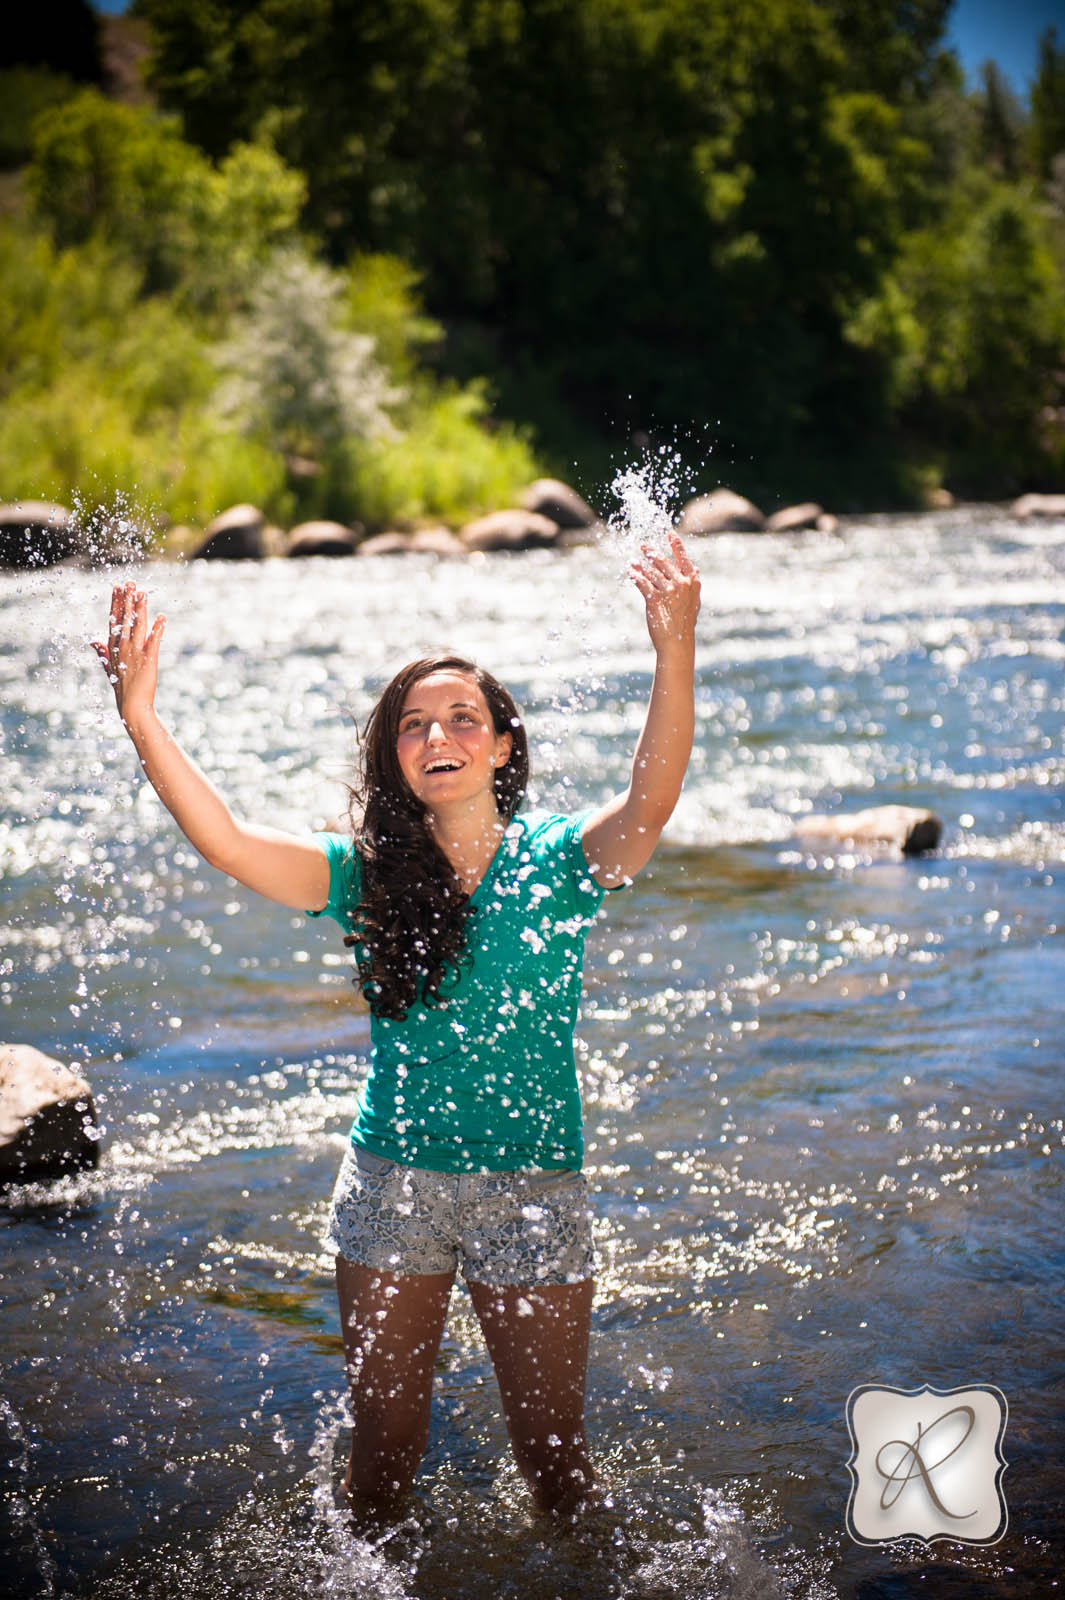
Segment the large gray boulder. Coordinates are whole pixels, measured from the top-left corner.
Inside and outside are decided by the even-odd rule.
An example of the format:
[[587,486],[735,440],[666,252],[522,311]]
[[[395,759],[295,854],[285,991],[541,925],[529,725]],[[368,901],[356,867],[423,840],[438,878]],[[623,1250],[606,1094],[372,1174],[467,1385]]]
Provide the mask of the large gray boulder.
[[560,531],[558,523],[538,513],[516,508],[495,512],[475,520],[463,527],[460,532],[460,539],[467,550],[484,552],[499,551],[515,552],[535,548],[552,547],[558,542]]
[[89,1084],[68,1067],[26,1044],[0,1044],[0,1183],[28,1181],[96,1165],[99,1153],[95,1110]]
[[50,565],[82,552],[84,543],[80,527],[72,511],[64,506],[42,500],[26,500],[18,502],[0,504],[0,565],[18,568],[32,568]]
[[736,531],[762,531],[766,525],[766,519],[760,509],[747,499],[727,489],[717,489],[709,494],[690,501],[683,509],[677,530],[683,538]]
[[224,560],[261,559],[264,553],[264,541],[265,515],[259,508],[249,504],[240,504],[231,507],[221,513],[208,524],[203,541],[191,552],[190,559]]
[[800,839],[815,846],[828,847],[845,844],[886,847],[905,855],[919,854],[936,849],[942,833],[942,820],[929,810],[899,805],[885,805],[849,814],[811,815],[802,819],[795,828]]
[[771,533],[804,531],[817,528],[820,520],[824,515],[823,507],[813,501],[782,508],[770,516],[765,525],[766,531]]
[[290,531],[285,552],[288,557],[325,556],[336,557],[349,556],[354,553],[358,542],[357,534],[351,528],[336,522],[325,520],[314,520],[299,524]]
[[535,512],[555,522],[561,529],[575,529],[593,526],[598,520],[594,511],[576,491],[562,481],[551,478],[541,478],[532,483],[522,496],[522,505],[525,510]]
[[1022,496],[1013,503],[1011,511],[1014,516],[1023,519],[1038,517],[1065,518],[1065,494],[1042,494],[1030,493]]

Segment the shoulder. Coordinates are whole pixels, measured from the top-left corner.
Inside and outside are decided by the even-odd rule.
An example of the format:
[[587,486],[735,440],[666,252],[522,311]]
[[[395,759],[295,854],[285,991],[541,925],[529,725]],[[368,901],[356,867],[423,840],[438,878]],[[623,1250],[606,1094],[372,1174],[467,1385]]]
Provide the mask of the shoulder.
[[324,851],[332,866],[333,863],[354,865],[358,860],[358,853],[355,838],[350,834],[325,831],[317,831],[312,836],[315,841]]
[[329,887],[327,905],[319,912],[312,912],[311,915],[328,914],[345,926],[361,895],[362,879],[361,862],[356,842],[351,834],[322,831],[312,834],[314,841],[325,853],[329,868]]
[[554,849],[564,849],[579,838],[590,812],[586,810],[571,815],[540,811],[519,813],[508,827],[508,836],[512,828],[517,830],[516,835],[520,847],[528,848],[535,853],[546,853]]
[[582,905],[588,896],[598,902],[601,892],[592,879],[581,841],[582,831],[592,811],[583,810],[569,815],[543,811],[519,814],[508,828],[508,839],[512,838],[511,851],[518,861],[546,875],[548,882],[567,883]]

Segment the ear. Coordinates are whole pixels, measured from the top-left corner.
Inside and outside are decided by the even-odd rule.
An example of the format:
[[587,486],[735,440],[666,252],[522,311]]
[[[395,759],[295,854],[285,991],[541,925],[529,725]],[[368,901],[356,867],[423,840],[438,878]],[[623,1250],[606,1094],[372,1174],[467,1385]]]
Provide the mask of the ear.
[[497,754],[495,760],[496,767],[501,768],[507,764],[513,749],[513,736],[507,731],[498,736]]

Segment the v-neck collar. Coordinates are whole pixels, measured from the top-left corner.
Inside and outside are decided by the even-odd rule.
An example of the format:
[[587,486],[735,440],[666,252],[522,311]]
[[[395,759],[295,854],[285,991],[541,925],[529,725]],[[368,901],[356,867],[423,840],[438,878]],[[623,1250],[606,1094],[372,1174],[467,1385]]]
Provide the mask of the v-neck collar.
[[518,837],[524,829],[518,818],[512,818],[506,825],[496,850],[478,883],[469,897],[469,905],[474,906],[479,903],[490,882],[497,876],[505,852],[509,853],[512,848],[512,841]]

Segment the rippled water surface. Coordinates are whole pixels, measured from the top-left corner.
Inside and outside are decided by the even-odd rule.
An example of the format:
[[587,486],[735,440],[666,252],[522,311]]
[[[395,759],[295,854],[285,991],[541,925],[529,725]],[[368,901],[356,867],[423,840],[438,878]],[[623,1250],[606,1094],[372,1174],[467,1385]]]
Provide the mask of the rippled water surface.
[[[103,630],[110,578],[71,570],[0,576],[1,787],[0,1032],[84,1067],[107,1130],[98,1174],[14,1194],[0,1215],[4,1579],[14,1596],[633,1596],[853,1597],[1047,1595],[1062,1568],[1063,1220],[1065,529],[964,509],[937,517],[872,519],[831,536],[729,536],[702,542],[696,755],[667,844],[631,892],[613,898],[590,939],[580,1049],[601,1263],[589,1381],[589,1426],[611,1501],[590,1524],[557,1537],[535,1521],[509,1459],[490,1373],[464,1291],[457,1288],[439,1364],[433,1436],[408,1525],[376,1544],[354,1537],[332,1499],[344,1442],[340,1344],[330,1261],[318,1240],[366,1060],[368,1020],[353,995],[339,932],[261,902],[203,865],[142,782],[87,640]],[[622,785],[649,682],[650,654],[620,535],[593,549],[452,561],[415,557],[140,569],[167,622],[159,708],[241,813],[292,828],[316,827],[342,811],[352,728],[396,665],[441,644],[473,654],[509,683],[528,715],[539,803],[575,810]],[[995,1383],[1007,1396],[1007,1535],[997,1546],[859,1546],[847,1536],[847,1394],[868,1381],[910,1387]],[[876,802],[931,805],[945,821],[941,850],[920,860],[806,853],[793,838],[798,816]]]

